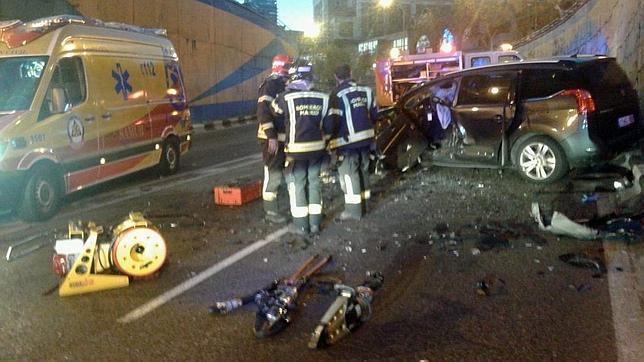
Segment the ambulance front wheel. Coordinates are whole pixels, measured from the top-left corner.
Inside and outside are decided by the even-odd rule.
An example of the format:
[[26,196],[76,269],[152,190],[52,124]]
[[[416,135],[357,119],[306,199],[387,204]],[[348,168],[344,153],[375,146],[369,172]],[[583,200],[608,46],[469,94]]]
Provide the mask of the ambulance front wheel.
[[49,219],[58,211],[62,198],[62,180],[53,168],[43,164],[40,164],[35,166],[29,171],[19,210],[20,217],[27,221],[40,221]]
[[180,163],[180,154],[179,143],[177,139],[173,138],[169,138],[164,142],[159,168],[161,175],[170,175],[174,174],[178,171]]

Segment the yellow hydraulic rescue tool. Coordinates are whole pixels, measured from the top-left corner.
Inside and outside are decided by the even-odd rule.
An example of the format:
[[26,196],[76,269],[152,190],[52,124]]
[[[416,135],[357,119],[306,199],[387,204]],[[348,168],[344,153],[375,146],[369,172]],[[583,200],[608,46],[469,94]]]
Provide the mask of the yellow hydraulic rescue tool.
[[[129,277],[125,275],[109,275],[95,274],[95,268],[93,269],[95,262],[95,255],[97,255],[97,243],[98,235],[102,232],[102,228],[98,227],[93,223],[88,223],[89,235],[83,246],[82,253],[76,259],[72,267],[59,288],[59,293],[60,297],[93,292],[109,289],[124,287],[129,285]],[[70,223],[70,239],[78,230],[72,231]]]
[[[86,228],[88,235],[79,254],[66,256],[58,255],[54,257],[63,258],[67,261],[73,260],[73,264],[59,288],[59,293],[61,297],[129,286],[129,277],[138,278],[145,278],[153,275],[164,265],[167,255],[167,250],[165,241],[152,223],[144,218],[141,213],[130,213],[127,219],[113,229],[113,237],[111,242],[105,243],[98,243],[98,237],[103,231],[102,227],[96,225],[92,222],[88,223]],[[62,242],[84,239],[85,231],[78,224],[69,223],[69,240],[62,240]],[[99,274],[113,268],[125,275]]]

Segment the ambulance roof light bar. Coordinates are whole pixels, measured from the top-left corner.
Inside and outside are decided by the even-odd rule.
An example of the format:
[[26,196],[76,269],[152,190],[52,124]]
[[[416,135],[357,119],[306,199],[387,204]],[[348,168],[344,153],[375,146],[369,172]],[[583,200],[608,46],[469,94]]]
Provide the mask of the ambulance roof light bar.
[[102,22],[99,20],[93,19],[91,20],[97,21],[101,25],[105,27],[112,28],[129,31],[152,35],[162,36],[167,37],[167,30],[162,28],[146,28],[124,23],[112,22]]
[[164,29],[145,28],[123,23],[111,22],[106,22],[96,19],[72,15],[60,15],[42,18],[27,22],[19,20],[0,21],[0,41],[5,43],[10,48],[23,45],[37,38],[47,32],[51,31],[68,24],[82,24],[92,26],[102,27],[166,37],[168,32]]
[[0,31],[3,31],[14,27],[22,23],[20,22],[22,21],[15,19],[14,20],[0,21]]

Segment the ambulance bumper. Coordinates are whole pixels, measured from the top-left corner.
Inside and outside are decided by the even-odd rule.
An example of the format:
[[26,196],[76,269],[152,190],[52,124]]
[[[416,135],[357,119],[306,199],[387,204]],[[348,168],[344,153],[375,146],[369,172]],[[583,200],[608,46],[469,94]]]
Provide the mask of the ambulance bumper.
[[13,209],[19,199],[19,196],[22,192],[22,182],[23,178],[21,174],[17,173],[10,173],[0,172],[0,212],[5,212]]

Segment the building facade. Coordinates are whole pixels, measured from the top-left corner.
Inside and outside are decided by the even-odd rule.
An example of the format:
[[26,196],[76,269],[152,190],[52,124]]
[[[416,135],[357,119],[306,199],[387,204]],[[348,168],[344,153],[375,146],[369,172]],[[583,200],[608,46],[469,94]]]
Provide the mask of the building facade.
[[403,50],[407,50],[409,45],[408,33],[414,23],[415,18],[437,6],[451,5],[454,0],[393,0],[389,6],[383,6],[381,0],[313,0],[315,22],[323,24],[323,36],[332,41],[346,42],[357,46],[360,52],[374,53],[380,42],[387,42],[389,46],[394,46]]

